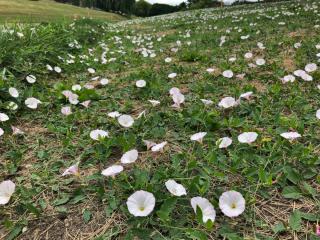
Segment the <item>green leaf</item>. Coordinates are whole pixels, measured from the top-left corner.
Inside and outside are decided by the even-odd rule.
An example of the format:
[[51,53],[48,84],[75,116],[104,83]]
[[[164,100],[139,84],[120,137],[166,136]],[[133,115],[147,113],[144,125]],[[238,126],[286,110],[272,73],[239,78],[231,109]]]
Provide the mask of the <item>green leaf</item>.
[[12,231],[11,231],[9,235],[6,239],[7,240],[12,240],[14,239],[21,234],[23,228],[24,227],[20,225],[16,225]]
[[192,229],[188,229],[186,232],[191,239],[202,240],[206,240],[208,239],[205,233],[201,232],[202,231]]
[[65,196],[60,199],[55,200],[53,203],[54,206],[57,206],[62,205],[68,202],[70,198],[69,196]]
[[302,220],[301,215],[299,211],[295,210],[291,215],[289,219],[289,225],[291,229],[295,231],[299,231],[301,228],[301,224]]
[[83,219],[85,223],[88,223],[91,219],[92,213],[88,210],[86,208],[83,212]]
[[283,169],[287,179],[293,183],[296,184],[298,184],[301,179],[299,174],[296,170],[289,166],[285,166]]
[[156,212],[158,213],[157,214],[161,220],[165,222],[170,220],[170,218],[169,216],[172,211],[174,208],[177,201],[177,199],[175,198],[168,198],[168,199],[164,201],[164,202],[161,206],[160,210]]
[[315,222],[319,220],[320,219],[320,215],[310,213],[300,212],[301,217],[306,220],[313,222]]
[[317,191],[311,186],[307,183],[305,182],[303,182],[302,186],[303,188],[307,193],[313,197],[316,197],[317,195]]
[[287,229],[286,228],[282,222],[280,222],[276,224],[272,227],[272,230],[275,232],[273,233],[277,233],[275,234],[283,232]]
[[298,199],[302,197],[302,195],[299,189],[300,188],[298,188],[294,186],[287,186],[286,188],[285,186],[282,192],[282,194],[285,198],[292,199]]

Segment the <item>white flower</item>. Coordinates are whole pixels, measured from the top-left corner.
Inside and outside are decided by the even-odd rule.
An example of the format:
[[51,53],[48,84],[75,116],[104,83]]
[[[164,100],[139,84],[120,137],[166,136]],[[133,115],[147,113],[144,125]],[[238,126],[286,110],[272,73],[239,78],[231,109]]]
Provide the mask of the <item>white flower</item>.
[[8,115],[4,113],[0,113],[0,122],[4,122],[9,120],[9,119]]
[[112,112],[108,113],[108,116],[112,118],[116,118],[122,115],[117,111]]
[[9,93],[12,97],[16,98],[19,97],[19,93],[17,89],[12,87],[9,88]]
[[47,64],[46,67],[48,71],[53,71],[53,69],[51,65]]
[[110,81],[106,78],[103,78],[100,80],[100,84],[103,85],[103,86],[108,84],[109,82]]
[[75,85],[73,85],[72,88],[73,91],[80,91],[81,89],[81,85],[77,84]]
[[66,116],[73,114],[72,113],[72,111],[70,106],[66,106],[61,108],[61,113]]
[[90,133],[90,138],[94,140],[104,139],[105,137],[109,137],[109,133],[106,131],[98,129],[94,130],[93,129]]
[[36,82],[36,77],[33,75],[28,75],[26,78],[27,82],[32,84]]
[[87,69],[90,74],[94,74],[96,72],[95,69],[91,68],[89,68]]
[[0,205],[4,205],[8,203],[9,202],[11,197],[15,190],[15,185],[11,180],[7,180],[0,183]]
[[4,133],[4,132],[2,128],[0,128],[0,135],[1,137]]
[[166,59],[165,57],[165,62],[168,63],[169,63],[173,60],[169,57],[167,57]]
[[41,104],[41,101],[33,97],[29,98],[28,97],[25,101],[25,105],[29,108],[32,109],[36,109],[38,106],[38,104]]
[[209,73],[212,73],[216,70],[213,68],[209,68],[205,70]]
[[216,213],[216,212],[213,206],[206,198],[198,197],[193,197],[191,200],[191,205],[195,213],[197,213],[197,205],[201,210],[203,218],[203,222],[205,223],[209,220],[211,220],[213,222],[215,221]]
[[313,63],[309,63],[311,64],[307,64],[305,67],[305,71],[308,72],[313,72],[317,70],[317,65]]
[[279,134],[284,138],[289,140],[293,140],[301,137],[301,135],[297,132],[287,132]]
[[177,182],[173,180],[169,180],[165,182],[165,185],[167,189],[172,195],[177,196],[187,195],[186,190],[183,185],[177,183]]
[[229,108],[233,107],[239,104],[238,103],[235,99],[236,98],[230,97],[226,97],[222,99],[221,100],[218,105],[220,107],[222,107],[226,109]]
[[219,148],[226,148],[232,144],[232,139],[228,137],[222,137],[224,138],[220,138],[216,143],[217,144]]
[[127,205],[129,212],[133,215],[137,217],[144,217],[149,215],[153,210],[155,206],[155,198],[153,194],[152,193],[141,190],[137,191],[130,196],[127,201]]
[[316,116],[319,120],[320,118],[320,109],[318,109],[316,113]]
[[167,141],[164,141],[164,142],[157,144],[153,146],[152,145],[151,151],[154,152],[158,152],[163,150],[163,149],[167,143]]
[[223,72],[222,75],[227,78],[232,78],[234,74],[233,73],[231,70],[227,70]]
[[71,175],[79,175],[78,163],[76,164],[75,164],[66,169],[63,173],[62,176]]
[[200,133],[193,134],[190,138],[191,141],[199,141],[197,142],[202,143],[203,139],[207,134],[207,132],[198,132]]
[[257,59],[256,62],[257,65],[260,66],[265,65],[266,61],[263,59]]
[[285,76],[284,76],[282,80],[282,83],[293,82],[295,81],[295,76],[290,74]]
[[118,121],[120,125],[126,128],[127,128],[131,127],[134,123],[134,119],[129,115],[120,115],[122,116],[118,117]]
[[238,141],[241,143],[246,143],[250,144],[256,141],[256,140],[258,136],[259,135],[255,132],[245,132],[241,134],[238,137]]
[[177,93],[172,94],[172,98],[174,103],[173,107],[180,108],[180,106],[183,102],[184,104],[185,99],[184,95],[179,92]]
[[124,154],[123,155],[121,158],[121,163],[126,164],[132,163],[136,161],[138,158],[138,151],[135,149],[133,149],[129,151]]
[[78,98],[80,97],[76,94],[74,94],[72,93],[68,98],[69,103],[75,105],[77,105],[79,102]]
[[153,105],[151,106],[156,106],[160,104],[160,101],[154,100],[148,100],[148,102],[149,102]]
[[245,200],[241,194],[242,193],[240,193],[236,191],[227,191],[222,194],[219,199],[219,206],[221,210],[226,216],[231,217],[236,217],[243,213],[245,209]]
[[91,100],[87,100],[81,103],[80,104],[86,108],[88,107],[91,102]]
[[18,128],[13,126],[11,126],[12,132],[13,130],[13,135],[20,135],[24,134],[24,132]]
[[148,150],[152,147],[158,144],[155,143],[155,142],[147,140],[143,140],[144,144],[147,146],[147,150]]
[[300,77],[304,74],[305,74],[307,73],[303,70],[299,69],[300,70],[295,70],[294,73],[295,76]]
[[108,168],[103,170],[101,173],[101,174],[105,176],[109,176],[113,177],[118,174],[122,172],[124,168],[120,165],[113,165],[109,167]]
[[68,90],[64,90],[63,92],[62,90],[62,94],[67,98],[71,97],[73,95],[72,91]]
[[136,80],[136,85],[138,88],[142,88],[146,86],[146,81],[144,80],[138,80],[137,82]]
[[253,54],[250,52],[248,52],[243,56],[247,59],[249,59],[253,57]]
[[170,73],[168,76],[168,78],[172,79],[176,77],[177,75],[177,73]]
[[175,87],[174,87],[170,89],[169,92],[170,95],[174,95],[180,93],[181,93],[179,88]]
[[300,77],[305,81],[312,81],[313,79],[314,78],[310,75],[306,73],[302,73]]
[[213,103],[213,101],[211,100],[204,99],[200,99],[204,105],[205,104],[207,106],[214,104]]
[[56,66],[55,65],[54,70],[56,73],[61,73],[62,71],[62,69],[60,67]]
[[251,92],[247,92],[240,95],[240,98],[245,98],[243,99],[249,100],[253,93],[254,92],[249,91]]

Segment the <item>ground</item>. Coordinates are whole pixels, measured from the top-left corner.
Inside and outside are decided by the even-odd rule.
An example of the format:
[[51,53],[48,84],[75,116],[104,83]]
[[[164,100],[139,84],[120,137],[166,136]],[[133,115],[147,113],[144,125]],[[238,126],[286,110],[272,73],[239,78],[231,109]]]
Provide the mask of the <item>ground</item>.
[[[320,6],[318,1],[293,1],[273,4],[256,4],[218,9],[191,11],[144,19],[108,23],[87,19],[57,24],[5,28],[1,34],[0,45],[5,47],[0,54],[0,64],[3,69],[1,84],[1,111],[9,115],[10,121],[0,123],[5,133],[1,137],[0,180],[11,180],[17,185],[9,203],[0,208],[0,238],[7,239],[255,239],[319,239],[315,234],[315,226],[320,219],[319,134],[320,120],[315,116],[319,106],[319,78],[320,26],[318,10]],[[127,209],[126,201],[131,194],[140,189],[153,193],[157,203],[151,215],[142,218],[132,216]],[[246,210],[238,217],[230,219],[219,210],[219,197],[227,190],[237,190],[246,199]],[[207,198],[216,209],[216,218],[213,226],[203,223],[190,206],[190,199],[196,196]],[[121,155],[132,148],[139,150],[139,159],[134,163],[125,165],[123,172],[113,178],[102,176],[101,171],[113,164],[120,164]],[[283,83],[283,77],[311,63],[318,64],[317,70],[311,71],[312,81],[306,81],[296,76],[294,82]],[[76,83],[83,87],[78,93],[80,102],[91,100],[89,107],[70,104],[62,94],[62,90],[71,90]],[[167,190],[164,184],[169,179],[174,179],[186,188],[187,196],[174,197]],[[217,106],[223,97],[231,96],[237,99],[245,92],[253,92],[248,99],[241,99],[239,105],[227,109]],[[124,129],[117,120],[107,115],[114,111],[133,116],[134,125]],[[173,101],[168,91],[173,87],[178,87],[186,99],[180,108],[172,107]],[[240,143],[237,136],[244,132],[258,132],[258,139],[251,144]],[[151,152],[142,141],[151,140],[157,143],[168,141],[162,152]],[[90,132],[96,129],[109,131],[109,137],[98,142],[90,138]],[[25,106],[24,100],[31,96],[42,100],[37,109],[31,110]],[[234,142],[226,149],[219,148],[216,142],[220,137],[230,137]],[[79,175],[61,176],[65,169],[79,162]],[[302,137],[291,141],[280,136],[285,132],[298,132]],[[208,132],[202,142],[191,141],[190,136],[198,132]],[[8,88],[13,86],[19,90],[20,95],[16,100],[8,95]],[[5,109],[7,101],[14,101],[20,106],[15,112]],[[72,114],[66,117],[61,112],[62,106],[71,106]],[[61,67],[62,73],[47,70],[46,64]],[[24,131],[24,135],[12,135],[11,125]],[[37,77],[36,83],[30,84],[25,79],[30,73]],[[146,81],[146,88],[137,88],[135,84],[140,78]],[[232,70],[234,76],[227,78],[221,74],[226,70]],[[107,85],[100,85],[100,78],[110,79]],[[200,99],[212,100],[213,104],[205,105]],[[154,107],[148,100],[157,100],[161,103]],[[265,64],[257,65],[258,59],[265,59]],[[178,73],[175,78],[168,78],[169,73]],[[252,53],[252,58],[243,57],[248,52]],[[95,72],[90,74],[87,68],[94,68]]]
[[64,4],[58,3],[52,0],[0,0],[0,22],[10,23],[15,22],[46,22],[61,21],[65,19],[78,19],[82,17],[92,18],[110,21],[115,21],[125,19],[117,14],[110,13],[73,6],[68,4]]

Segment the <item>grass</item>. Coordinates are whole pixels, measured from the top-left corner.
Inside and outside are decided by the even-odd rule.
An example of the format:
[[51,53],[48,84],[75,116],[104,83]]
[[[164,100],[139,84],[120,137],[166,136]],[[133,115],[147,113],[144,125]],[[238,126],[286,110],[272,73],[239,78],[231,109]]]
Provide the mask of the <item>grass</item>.
[[125,18],[116,14],[95,10],[73,6],[68,4],[64,4],[58,3],[52,0],[40,0],[36,1],[26,0],[0,0],[0,22],[4,23],[21,22],[48,22],[77,19],[84,17],[110,21],[117,21],[122,20]]
[[[320,218],[319,135],[320,120],[315,117],[319,105],[319,68],[311,74],[314,81],[307,82],[297,77],[294,83],[283,84],[281,80],[284,76],[311,63],[318,63],[320,32],[317,10],[320,6],[318,1],[293,2],[192,11],[151,18],[126,21],[112,24],[83,18],[71,24],[59,23],[40,24],[36,26],[10,26],[4,29],[0,38],[0,45],[5,46],[0,53],[1,81],[1,111],[9,115],[10,121],[0,123],[5,133],[1,138],[0,180],[12,180],[18,186],[9,203],[0,208],[0,238],[7,239],[173,239],[319,239],[313,231]],[[157,203],[151,215],[143,218],[132,217],[126,206],[127,198],[134,192],[141,189],[153,193]],[[218,202],[221,194],[231,189],[240,192],[246,200],[246,211],[237,218],[228,218],[220,211]],[[196,196],[206,197],[213,205],[217,213],[214,225],[204,224],[198,214],[194,214],[189,200]],[[102,176],[101,171],[112,164],[119,163],[123,153],[134,148],[139,151],[139,158],[135,163],[127,165],[122,173],[112,178]],[[70,105],[62,94],[62,90],[70,90],[73,84],[81,84],[82,90],[78,92],[80,102],[91,99],[89,107]],[[251,90],[254,96],[229,110],[217,106],[222,97],[231,96],[236,97]],[[173,197],[163,185],[169,179],[174,179],[187,189],[187,196]],[[112,110],[135,117],[134,125],[126,130],[116,120],[107,116]],[[173,108],[169,90],[177,86],[185,96],[185,102],[180,109]],[[147,139],[157,142],[169,141],[163,152],[153,154],[142,142]],[[237,139],[239,133],[253,131],[260,135],[253,144],[240,144]],[[94,128],[109,131],[110,137],[100,141],[93,140],[88,136]],[[31,96],[40,99],[42,103],[35,111],[25,107],[24,100]],[[80,176],[60,176],[65,169],[79,162]],[[219,149],[216,144],[217,139],[228,136],[234,140],[227,149]],[[288,131],[298,131],[303,137],[292,141],[282,138],[280,134]],[[190,135],[202,131],[207,133],[202,144],[190,141]],[[8,93],[8,87],[16,87],[21,94],[14,100]],[[73,113],[68,116],[61,115],[61,106],[71,106]],[[46,64],[62,67],[62,73],[47,71]],[[11,124],[25,131],[24,135],[12,135]],[[92,77],[109,78],[109,85],[102,86]],[[5,108],[11,100],[20,106],[14,112]],[[135,81],[143,78],[147,83],[146,88],[136,88]],[[25,79],[30,73],[37,77],[37,83],[29,84]],[[229,79],[221,76],[224,70],[233,70],[234,76]],[[253,66],[258,58],[266,59],[266,65]],[[200,99],[213,100],[213,105],[205,106]],[[161,101],[159,106],[151,107],[150,99]],[[252,59],[243,58],[246,52],[254,53]],[[177,77],[169,80],[168,73],[177,72]],[[143,57],[143,48],[149,49],[149,56]],[[88,67],[96,69],[96,74],[88,74]],[[221,36],[226,36],[226,42],[220,47]],[[84,89],[85,84],[94,85],[95,89]],[[103,51],[108,62],[102,65]],[[258,42],[264,43],[265,49],[258,48]],[[215,68],[214,73],[207,73],[207,68]],[[173,58],[171,63],[164,62],[167,57]],[[293,47],[298,41],[302,47]],[[145,114],[137,118],[144,110]],[[66,62],[73,59],[74,63]],[[240,38],[249,35],[247,39]]]

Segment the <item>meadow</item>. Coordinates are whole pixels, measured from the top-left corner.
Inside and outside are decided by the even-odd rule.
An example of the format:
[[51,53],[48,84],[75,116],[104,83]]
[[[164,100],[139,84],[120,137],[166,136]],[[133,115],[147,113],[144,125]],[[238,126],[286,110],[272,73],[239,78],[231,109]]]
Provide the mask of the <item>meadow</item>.
[[320,235],[320,174],[320,93],[320,2],[312,0],[265,4],[257,4],[182,12],[149,18],[120,21],[112,23],[96,18],[33,24],[2,25],[0,32],[0,155],[0,239],[151,239],[158,240],[163,239],[290,240],[306,239],[317,240]]

